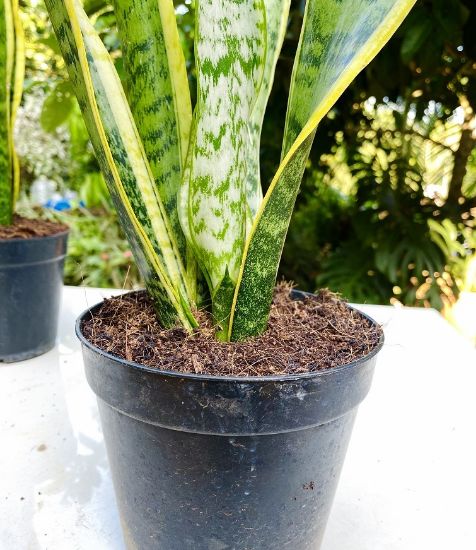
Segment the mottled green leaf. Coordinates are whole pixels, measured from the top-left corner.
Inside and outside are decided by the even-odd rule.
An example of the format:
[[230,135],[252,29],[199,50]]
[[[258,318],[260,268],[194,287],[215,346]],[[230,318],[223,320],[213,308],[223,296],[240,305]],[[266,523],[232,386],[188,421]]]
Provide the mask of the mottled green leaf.
[[184,58],[179,39],[172,0],[114,0],[115,10],[127,78],[126,95],[140,135],[156,184],[182,257],[186,257],[184,237],[178,220],[177,205],[177,197],[182,176],[182,170],[187,152],[192,114],[190,94]]
[[[266,24],[263,0],[198,0],[196,8],[195,50],[198,87],[198,96],[194,119],[195,129],[191,144],[190,173],[187,199],[180,202],[187,211],[181,215],[187,218],[187,229],[194,252],[209,284],[213,304],[231,304],[232,288],[237,280],[246,230],[246,188],[247,160],[250,146],[249,133],[249,121],[262,79],[266,49]],[[228,318],[221,305],[215,319],[222,327],[227,325]]]
[[12,213],[12,170],[11,147],[10,116],[10,89],[12,77],[14,44],[13,21],[10,0],[0,0],[0,224],[7,224],[11,223]]
[[308,0],[299,44],[293,70],[291,90],[289,97],[281,164],[261,205],[246,243],[240,274],[240,280],[236,288],[230,328],[230,338],[237,340],[258,334],[266,328],[278,266],[293,207],[314,135],[318,124],[358,73],[372,60],[396,30],[413,5],[415,0]]
[[190,296],[180,256],[136,127],[112,60],[78,1],[68,0],[47,0],[46,4],[67,66],[71,81],[79,102],[94,149],[126,234],[148,289],[155,302],[158,315],[164,326],[172,326],[179,318],[184,326],[189,327],[195,324],[191,311]]
[[276,65],[279,56],[286,31],[289,14],[290,0],[264,0],[266,12],[266,58],[262,82],[256,102],[251,115],[250,126],[250,138],[251,142],[249,156],[247,160],[247,199],[250,212],[250,222],[254,217],[263,198],[260,174],[260,143],[263,121],[269,96],[272,88]]
[[12,220],[13,211],[19,185],[19,166],[13,143],[13,132],[16,113],[21,100],[24,72],[24,41],[22,25],[20,20],[18,0],[0,0],[0,224],[9,224]]

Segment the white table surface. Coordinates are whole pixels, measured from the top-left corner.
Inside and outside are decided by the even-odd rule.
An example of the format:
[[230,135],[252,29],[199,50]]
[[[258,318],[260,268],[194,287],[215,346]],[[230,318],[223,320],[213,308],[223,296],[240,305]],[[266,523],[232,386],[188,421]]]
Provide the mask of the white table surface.
[[[322,550],[476,550],[476,352],[436,311],[386,306],[360,306],[385,327],[386,344],[380,355],[371,392],[361,406],[331,515]],[[65,287],[57,347],[41,357],[13,364],[0,364],[0,550],[124,550],[95,398],[84,378],[80,348],[74,333],[74,318],[87,307],[118,291]]]

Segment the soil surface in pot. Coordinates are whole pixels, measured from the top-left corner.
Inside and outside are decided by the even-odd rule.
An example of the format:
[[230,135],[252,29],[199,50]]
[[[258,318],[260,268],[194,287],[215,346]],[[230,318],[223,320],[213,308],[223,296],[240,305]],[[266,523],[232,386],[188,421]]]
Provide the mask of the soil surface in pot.
[[14,214],[13,224],[8,226],[0,225],[0,240],[21,239],[25,239],[51,236],[65,231],[68,229],[65,225],[58,223],[45,220],[25,218]]
[[281,284],[275,290],[267,331],[260,336],[241,342],[222,343],[214,339],[215,330],[211,315],[205,311],[198,311],[197,316],[200,326],[194,333],[189,334],[182,328],[164,329],[158,324],[151,301],[143,290],[105,300],[96,314],[82,325],[82,333],[93,344],[103,350],[121,358],[154,368],[178,372],[230,376],[259,376],[299,374],[318,371],[344,365],[368,355],[380,342],[382,328],[371,323],[357,311],[351,309],[333,293],[325,291],[298,301],[290,297],[291,285]]

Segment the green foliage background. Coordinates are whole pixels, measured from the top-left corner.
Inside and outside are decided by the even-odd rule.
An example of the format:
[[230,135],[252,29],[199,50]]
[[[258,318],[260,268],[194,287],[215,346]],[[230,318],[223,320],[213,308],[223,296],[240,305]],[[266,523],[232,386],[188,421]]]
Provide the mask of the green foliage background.
[[[439,307],[452,302],[462,288],[476,290],[469,266],[475,254],[476,173],[476,6],[472,0],[418,0],[416,7],[383,51],[356,80],[319,127],[283,255],[281,274],[308,291],[324,285],[355,302],[396,303]],[[64,66],[40,0],[23,0],[22,6],[27,35],[27,78],[24,95],[37,94],[42,101],[38,123],[44,136],[44,149],[51,149],[51,139],[61,140],[67,159],[63,166],[58,159],[50,175],[60,190],[75,190],[85,206],[59,215],[73,227],[65,282],[98,286],[132,286],[141,284],[127,246],[120,231],[65,74]],[[267,185],[278,164],[293,57],[297,45],[304,4],[301,0],[293,2],[287,35],[278,66],[262,140],[262,181]],[[85,5],[122,75],[122,61],[113,12],[110,5],[100,0],[86,0]],[[192,91],[195,77],[193,61],[193,2],[175,2]],[[29,161],[27,142],[22,149],[23,204],[28,207],[28,186],[38,175],[38,162]],[[41,148],[41,138],[37,132],[35,146]]]

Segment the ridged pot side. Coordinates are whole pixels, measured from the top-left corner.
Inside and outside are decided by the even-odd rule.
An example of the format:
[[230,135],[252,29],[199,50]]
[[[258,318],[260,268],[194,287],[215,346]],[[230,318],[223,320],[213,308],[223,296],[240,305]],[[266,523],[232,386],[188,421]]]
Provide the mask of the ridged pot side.
[[369,391],[377,355],[383,344],[383,336],[378,346],[367,356],[347,365],[315,373],[291,376],[253,377],[220,377],[159,371],[114,357],[90,344],[81,333],[81,321],[94,313],[99,306],[95,306],[78,318],[76,330],[82,344],[87,379],[97,398],[125,537],[128,548],[172,550],[292,548],[298,550],[319,549],[358,406]]
[[68,231],[49,236],[26,239],[0,240],[0,361],[11,362],[28,359],[44,353],[53,347],[55,343],[63,280],[64,259],[66,254]]

